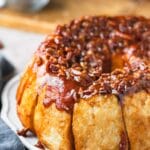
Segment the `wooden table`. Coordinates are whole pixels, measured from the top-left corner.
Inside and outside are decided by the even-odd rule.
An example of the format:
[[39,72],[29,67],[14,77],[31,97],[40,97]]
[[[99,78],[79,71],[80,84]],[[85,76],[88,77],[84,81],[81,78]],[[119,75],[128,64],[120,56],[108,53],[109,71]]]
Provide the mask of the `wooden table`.
[[52,31],[56,26],[58,24],[66,23],[72,19],[75,18],[85,15],[138,15],[142,15],[148,17],[150,17],[150,1],[148,0],[51,0],[50,4],[44,9],[41,11],[37,13],[22,13],[7,9],[0,9],[0,25],[24,30],[37,32],[42,33],[48,33]]

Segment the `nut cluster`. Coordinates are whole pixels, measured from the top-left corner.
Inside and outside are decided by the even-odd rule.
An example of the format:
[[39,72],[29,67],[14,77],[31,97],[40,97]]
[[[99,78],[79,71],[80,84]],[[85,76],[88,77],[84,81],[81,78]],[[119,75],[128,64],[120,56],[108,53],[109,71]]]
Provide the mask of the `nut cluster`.
[[[80,90],[76,92],[82,97],[88,97],[97,93],[107,94],[108,93],[124,94],[131,89],[140,89],[140,87],[149,88],[150,79],[148,78],[150,71],[148,67],[150,63],[150,20],[142,17],[110,17],[98,16],[88,17],[89,16],[78,19],[71,21],[70,24],[59,26],[57,28],[53,35],[47,37],[47,38],[41,45],[35,55],[39,58],[36,64],[41,65],[46,65],[46,72],[52,75],[57,76],[61,78],[75,82],[80,86]],[[127,58],[122,69],[116,69],[112,71],[112,54],[119,54]],[[121,59],[120,57],[115,59]]]

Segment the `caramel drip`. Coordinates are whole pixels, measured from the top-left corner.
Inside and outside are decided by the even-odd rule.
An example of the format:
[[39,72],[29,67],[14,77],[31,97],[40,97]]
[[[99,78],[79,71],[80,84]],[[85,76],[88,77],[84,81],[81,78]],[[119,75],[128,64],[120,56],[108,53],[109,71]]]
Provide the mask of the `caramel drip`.
[[[114,94],[118,96],[136,92],[142,89],[147,90],[150,88],[150,40],[150,20],[142,17],[114,17],[94,16],[92,17],[84,17],[80,19],[71,21],[71,23],[66,25],[58,26],[53,35],[47,37],[47,38],[41,45],[35,54],[37,62],[36,64],[37,72],[37,78],[40,78],[48,76],[49,79],[42,83],[47,85],[47,93],[43,103],[45,106],[49,106],[52,102],[56,103],[57,108],[67,110],[67,111],[72,109],[74,103],[78,101],[75,99],[88,98],[96,94]],[[57,85],[52,85],[51,82],[52,77],[58,78],[58,82]]]

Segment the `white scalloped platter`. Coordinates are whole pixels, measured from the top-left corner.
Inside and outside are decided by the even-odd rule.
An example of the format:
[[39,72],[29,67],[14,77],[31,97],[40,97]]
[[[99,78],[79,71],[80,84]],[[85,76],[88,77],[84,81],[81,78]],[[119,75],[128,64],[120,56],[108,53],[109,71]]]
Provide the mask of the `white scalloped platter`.
[[33,136],[29,137],[26,137],[18,136],[16,132],[21,129],[23,128],[23,127],[17,115],[16,108],[16,92],[20,76],[21,75],[17,75],[8,82],[3,91],[2,96],[2,107],[1,116],[2,118],[5,122],[16,134],[22,142],[28,149],[33,150],[40,150],[34,146],[37,142],[38,141],[37,137]]

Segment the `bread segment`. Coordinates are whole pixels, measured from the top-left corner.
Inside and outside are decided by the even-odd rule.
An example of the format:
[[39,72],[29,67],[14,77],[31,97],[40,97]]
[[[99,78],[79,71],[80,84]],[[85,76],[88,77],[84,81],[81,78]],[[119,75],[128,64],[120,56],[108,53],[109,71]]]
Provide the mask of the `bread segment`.
[[35,81],[28,87],[30,88],[26,88],[23,94],[22,101],[21,99],[20,105],[17,106],[17,111],[20,119],[25,128],[30,129],[32,131],[34,131],[33,123],[33,119],[34,111],[37,101],[37,93],[35,87]]
[[[121,108],[116,97],[112,95],[108,96],[104,96],[100,95],[99,96],[95,96],[87,100],[81,99],[80,102],[75,104],[74,108],[73,117],[73,131],[75,143],[75,146],[76,150],[119,150],[122,146],[122,141],[123,133],[126,137],[126,133],[123,122]],[[128,149],[127,137],[124,138],[126,144],[125,149]]]
[[73,149],[73,143],[71,128],[71,114],[66,112],[67,111],[61,111],[57,109],[55,103],[52,104],[48,107],[44,107],[43,102],[45,95],[45,88],[47,87],[44,87],[39,96],[37,105],[35,109],[34,118],[34,124],[35,130],[39,139],[45,147],[51,150],[69,150]]
[[18,102],[17,108],[17,112],[20,119],[25,128],[26,128],[34,132],[33,121],[34,110],[37,102],[37,91],[36,78],[36,74],[37,73],[33,72],[33,59],[32,62],[28,67],[25,72],[22,78],[21,77],[21,81],[17,91],[17,104]]
[[130,146],[131,150],[149,150],[150,148],[150,96],[147,92],[143,91],[137,93],[135,93],[130,96],[128,95],[125,96],[123,102],[123,112],[125,120],[125,123],[129,139],[130,143]]

